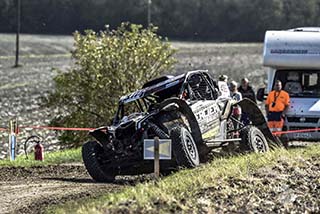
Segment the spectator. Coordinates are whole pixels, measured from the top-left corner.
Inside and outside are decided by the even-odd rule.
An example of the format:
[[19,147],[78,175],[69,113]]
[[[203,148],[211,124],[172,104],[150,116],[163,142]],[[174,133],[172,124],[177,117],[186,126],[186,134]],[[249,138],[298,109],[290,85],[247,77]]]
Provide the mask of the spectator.
[[272,132],[277,131],[282,131],[283,126],[284,124],[284,120],[285,114],[289,107],[290,102],[290,98],[288,93],[286,91],[282,90],[282,84],[280,80],[276,80],[274,88],[274,90],[269,93],[265,103],[265,105],[267,116],[268,122],[268,126]]
[[220,92],[219,99],[231,98],[230,97],[230,93],[231,95],[229,88],[230,88],[228,84],[228,76],[226,75],[220,75],[218,79],[218,87]]
[[[230,95],[234,100],[238,101],[242,100],[242,96],[241,93],[238,92],[237,87],[238,86],[237,82],[233,81],[231,81],[230,84]],[[235,105],[234,107],[233,105],[233,113],[232,113],[234,117],[238,120],[240,120],[241,116],[241,109],[239,105]],[[237,121],[233,121],[233,125],[235,129],[238,129],[239,127],[239,123]],[[238,138],[239,133],[237,131],[236,134]]]
[[242,94],[242,98],[247,98],[254,102],[255,103],[257,103],[256,99],[256,95],[253,89],[249,84],[249,80],[247,78],[243,78],[241,81],[241,85],[238,89],[238,91]]
[[242,98],[242,96],[240,92],[238,92],[237,85],[238,85],[237,82],[233,81],[231,81],[230,86],[230,94],[232,98],[238,101],[240,101]]
[[226,75],[219,75],[219,81],[229,82],[228,81],[228,76]]

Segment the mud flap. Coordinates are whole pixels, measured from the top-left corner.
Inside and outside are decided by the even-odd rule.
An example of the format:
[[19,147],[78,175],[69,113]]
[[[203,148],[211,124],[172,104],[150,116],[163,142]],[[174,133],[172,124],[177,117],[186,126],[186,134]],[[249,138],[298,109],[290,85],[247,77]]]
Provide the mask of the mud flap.
[[246,98],[244,98],[244,99],[238,102],[237,104],[241,107],[242,111],[247,113],[249,117],[250,121],[252,121],[252,125],[253,125],[260,129],[267,139],[268,142],[271,148],[282,147],[283,145],[280,139],[279,138],[274,136],[267,125],[267,122],[262,112],[258,106],[257,105],[257,104]]

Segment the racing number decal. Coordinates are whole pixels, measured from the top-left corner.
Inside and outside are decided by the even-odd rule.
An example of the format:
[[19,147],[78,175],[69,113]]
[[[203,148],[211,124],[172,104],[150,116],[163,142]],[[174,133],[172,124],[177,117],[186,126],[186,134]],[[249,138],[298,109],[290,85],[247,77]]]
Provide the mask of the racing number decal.
[[211,117],[213,116],[219,112],[218,107],[216,104],[215,106],[213,106],[203,109],[196,113],[196,116],[197,120],[201,121],[205,119],[205,118],[210,119],[208,118],[215,119]]
[[215,101],[201,101],[192,106],[192,108],[198,122],[203,138],[210,138],[215,136],[219,131],[219,114],[220,110],[218,105],[217,105]]

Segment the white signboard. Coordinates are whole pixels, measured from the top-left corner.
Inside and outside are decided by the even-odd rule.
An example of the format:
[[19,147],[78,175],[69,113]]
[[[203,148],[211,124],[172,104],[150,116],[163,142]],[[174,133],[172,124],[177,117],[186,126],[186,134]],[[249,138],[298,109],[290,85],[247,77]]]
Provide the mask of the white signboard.
[[[159,142],[159,158],[163,160],[170,160],[171,158],[171,139],[160,139]],[[153,160],[154,158],[154,139],[145,139],[144,142],[144,159],[147,160]]]

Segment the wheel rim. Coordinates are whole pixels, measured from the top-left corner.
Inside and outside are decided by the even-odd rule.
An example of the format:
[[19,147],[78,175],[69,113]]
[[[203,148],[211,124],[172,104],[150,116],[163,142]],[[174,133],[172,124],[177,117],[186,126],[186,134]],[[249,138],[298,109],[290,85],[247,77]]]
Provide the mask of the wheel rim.
[[185,140],[185,145],[191,158],[195,160],[197,157],[197,151],[195,147],[195,144],[192,138],[187,133]]
[[266,151],[265,147],[265,143],[263,139],[258,135],[256,135],[253,140],[255,147],[258,153],[259,152],[264,152]]

